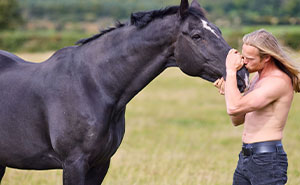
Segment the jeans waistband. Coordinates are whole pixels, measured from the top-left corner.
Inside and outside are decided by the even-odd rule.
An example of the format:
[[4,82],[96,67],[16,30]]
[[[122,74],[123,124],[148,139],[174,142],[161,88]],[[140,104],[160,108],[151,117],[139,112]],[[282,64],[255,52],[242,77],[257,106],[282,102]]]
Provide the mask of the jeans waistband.
[[255,154],[264,153],[277,152],[284,153],[284,150],[282,144],[280,140],[276,141],[269,141],[253,143],[248,144],[244,143],[243,142],[242,150],[242,154],[245,156],[249,156]]
[[249,148],[252,147],[252,148],[260,146],[269,145],[282,145],[282,144],[281,140],[276,140],[272,141],[266,141],[262,142],[250,143],[243,143],[243,147]]

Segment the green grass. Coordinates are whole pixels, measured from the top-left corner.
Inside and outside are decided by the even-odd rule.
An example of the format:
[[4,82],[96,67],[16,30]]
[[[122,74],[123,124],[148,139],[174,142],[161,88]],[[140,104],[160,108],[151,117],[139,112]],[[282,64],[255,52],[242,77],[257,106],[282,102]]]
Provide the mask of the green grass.
[[[168,69],[151,83],[128,104],[126,115],[126,132],[121,146],[113,157],[110,168],[103,184],[110,185],[227,185],[232,183],[232,176],[235,169],[241,144],[242,127],[233,127],[226,113],[225,107],[224,96],[219,95],[213,85],[199,78],[192,78],[185,75],[177,69]],[[299,125],[300,115],[300,94],[295,94],[294,101],[290,112],[283,142],[289,158],[288,185],[300,184],[300,129]],[[61,170],[48,171],[42,172],[7,169],[2,185],[62,185],[62,174]]]

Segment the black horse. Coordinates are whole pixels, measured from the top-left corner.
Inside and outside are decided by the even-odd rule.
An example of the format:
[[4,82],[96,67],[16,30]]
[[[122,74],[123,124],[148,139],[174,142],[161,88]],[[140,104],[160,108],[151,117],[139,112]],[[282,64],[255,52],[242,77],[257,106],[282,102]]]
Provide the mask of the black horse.
[[[134,13],[128,23],[118,25],[90,38],[81,40],[77,46],[69,47],[60,50],[43,63],[35,64],[23,60],[14,55],[0,50],[0,182],[4,174],[6,167],[25,169],[45,170],[50,169],[63,169],[63,179],[64,185],[90,185],[101,184],[108,170],[111,158],[118,148],[124,135],[126,104],[153,79],[168,67],[177,66],[187,75],[198,76],[211,82],[225,75],[225,59],[230,48],[221,35],[220,30],[206,19],[200,6],[196,0],[189,6],[188,0],[182,0],[181,5],[153,11]],[[248,74],[244,69],[238,73],[239,90],[244,91],[247,82]]]

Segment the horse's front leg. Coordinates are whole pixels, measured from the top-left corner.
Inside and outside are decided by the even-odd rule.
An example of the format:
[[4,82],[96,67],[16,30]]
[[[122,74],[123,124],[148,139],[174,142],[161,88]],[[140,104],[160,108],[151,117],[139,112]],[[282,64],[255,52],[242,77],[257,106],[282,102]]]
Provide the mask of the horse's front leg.
[[86,174],[89,169],[87,161],[82,157],[75,159],[68,159],[64,162],[63,169],[63,185],[85,185],[85,178]]
[[102,184],[103,181],[105,176],[106,176],[110,163],[110,160],[105,163],[101,165],[97,166],[94,167],[89,170],[86,176],[85,181],[85,185],[98,185]]
[[1,181],[4,175],[6,167],[5,166],[1,166],[0,164],[0,184],[1,182]]

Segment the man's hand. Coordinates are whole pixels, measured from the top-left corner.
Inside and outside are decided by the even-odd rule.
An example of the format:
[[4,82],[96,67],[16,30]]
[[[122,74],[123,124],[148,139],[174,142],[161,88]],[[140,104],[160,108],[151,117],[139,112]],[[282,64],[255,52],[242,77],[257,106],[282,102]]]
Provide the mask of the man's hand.
[[226,71],[228,72],[232,71],[235,72],[242,68],[244,64],[242,55],[235,49],[231,49],[228,53],[226,60]]
[[223,78],[223,77],[219,79],[218,79],[214,82],[214,86],[217,88],[218,88],[220,94],[223,95],[225,94],[225,82]]

